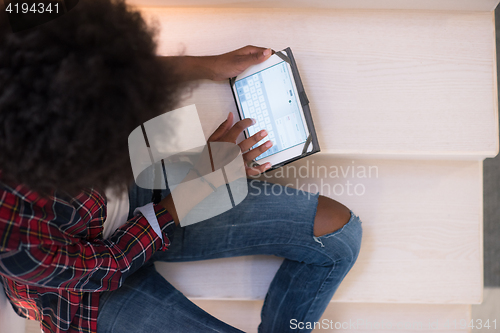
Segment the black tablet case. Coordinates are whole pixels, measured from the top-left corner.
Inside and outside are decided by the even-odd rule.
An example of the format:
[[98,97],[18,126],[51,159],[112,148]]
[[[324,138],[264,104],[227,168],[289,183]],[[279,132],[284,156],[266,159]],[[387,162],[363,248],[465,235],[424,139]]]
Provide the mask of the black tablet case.
[[[291,50],[289,47],[285,49],[286,55],[279,51],[274,53],[279,57],[290,64],[301,104],[303,109],[304,115],[309,132],[309,136],[304,147],[302,154],[298,156],[274,165],[269,169],[266,172],[274,170],[292,162],[321,151],[318,141],[309,105],[309,101],[306,94]],[[238,103],[233,89],[236,77],[230,79],[231,90],[236,104]],[[311,151],[307,152],[309,146],[308,142],[312,142],[313,147]]]

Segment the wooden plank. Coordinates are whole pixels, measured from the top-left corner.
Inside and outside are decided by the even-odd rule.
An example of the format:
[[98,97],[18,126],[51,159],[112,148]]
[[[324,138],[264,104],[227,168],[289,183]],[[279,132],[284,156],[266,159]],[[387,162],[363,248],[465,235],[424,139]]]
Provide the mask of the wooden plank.
[[406,9],[429,10],[464,11],[493,11],[498,4],[498,0],[421,0],[417,1],[411,0],[265,0],[165,0],[130,0],[128,3],[139,6],[146,7],[215,7],[252,8],[319,8],[352,9]]
[[[471,158],[480,160],[497,155],[498,149],[498,117],[496,96],[495,51],[493,13],[462,13],[403,11],[378,11],[262,9],[156,9],[142,9],[148,20],[155,17],[160,27],[159,54],[179,54],[204,55],[225,52],[250,44],[280,49],[290,46],[294,52],[309,98],[322,152],[354,156],[370,154],[397,158],[402,155],[430,158]],[[185,100],[182,105],[196,103],[207,135],[236,107],[227,82],[200,82],[189,99]]]
[[[363,220],[363,238],[361,252],[356,263],[333,297],[333,302],[418,303],[449,303],[476,304],[481,302],[483,285],[482,272],[482,163],[473,161],[408,161],[386,160],[342,160],[318,156],[292,164],[297,175],[290,168],[288,176],[275,173],[271,181],[313,192],[318,191],[343,203],[352,209]],[[281,262],[279,258],[254,256],[187,263],[157,263],[158,270],[176,287],[190,297],[212,299],[263,299],[270,282]],[[337,177],[333,171],[336,167],[340,171]],[[329,171],[325,177],[324,166]]]
[[[463,333],[471,331],[466,328],[461,330],[462,324],[466,323],[465,327],[470,323],[470,305],[446,305],[382,304],[344,303],[331,303],[318,323],[314,332],[333,332],[344,333],[356,331],[361,333],[376,332],[396,332],[400,333],[419,332]],[[260,322],[260,310],[262,306],[262,301],[207,301],[195,300],[196,304],[219,319],[248,333],[257,332],[257,327]],[[299,323],[292,322],[293,328]]]

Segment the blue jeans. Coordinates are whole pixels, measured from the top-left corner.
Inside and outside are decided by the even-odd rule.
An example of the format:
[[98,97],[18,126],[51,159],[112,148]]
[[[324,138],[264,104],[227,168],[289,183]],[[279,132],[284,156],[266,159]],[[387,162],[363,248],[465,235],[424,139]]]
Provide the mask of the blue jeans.
[[[205,221],[185,227],[177,227],[169,236],[171,243],[168,251],[156,253],[150,261],[127,279],[119,290],[101,293],[97,332],[115,333],[130,332],[190,332],[242,332],[216,319],[195,305],[156,272],[153,261],[191,261],[249,255],[273,255],[285,258],[270,286],[263,305],[259,329],[260,333],[311,332],[306,330],[291,329],[290,321],[294,318],[298,322],[313,322],[318,321],[338,287],[358,257],[362,234],[361,221],[353,214],[346,225],[333,233],[318,237],[314,237],[313,230],[318,195],[252,179],[249,183],[249,193],[243,202],[229,211]],[[136,187],[131,189],[131,209],[151,201],[151,192]]]

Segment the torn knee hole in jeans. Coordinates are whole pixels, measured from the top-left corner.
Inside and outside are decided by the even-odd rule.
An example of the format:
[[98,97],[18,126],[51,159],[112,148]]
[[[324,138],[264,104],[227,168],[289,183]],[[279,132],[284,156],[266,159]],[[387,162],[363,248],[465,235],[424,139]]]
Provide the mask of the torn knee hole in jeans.
[[341,228],[336,230],[331,233],[319,236],[313,236],[313,239],[318,243],[322,246],[320,247],[325,247],[322,241],[321,242],[321,238],[328,238],[339,233],[344,229],[345,225]]
[[321,240],[321,238],[328,238],[332,236],[340,234],[344,229],[350,223],[352,219],[349,220],[349,221],[340,228],[336,230],[333,231],[333,232],[318,236],[314,236],[313,234],[313,239],[323,247],[325,246]]

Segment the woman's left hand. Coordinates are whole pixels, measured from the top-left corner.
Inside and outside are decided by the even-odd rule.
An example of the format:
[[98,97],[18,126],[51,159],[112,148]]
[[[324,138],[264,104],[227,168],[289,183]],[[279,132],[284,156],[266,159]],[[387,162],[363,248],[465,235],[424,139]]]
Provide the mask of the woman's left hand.
[[268,59],[273,53],[271,49],[268,49],[249,45],[237,50],[216,56],[206,57],[211,60],[209,63],[209,67],[212,73],[211,75],[211,79],[217,81],[225,80],[238,75],[252,65],[258,64]]

